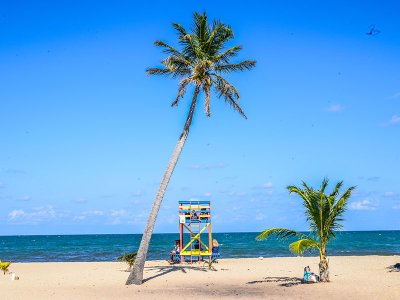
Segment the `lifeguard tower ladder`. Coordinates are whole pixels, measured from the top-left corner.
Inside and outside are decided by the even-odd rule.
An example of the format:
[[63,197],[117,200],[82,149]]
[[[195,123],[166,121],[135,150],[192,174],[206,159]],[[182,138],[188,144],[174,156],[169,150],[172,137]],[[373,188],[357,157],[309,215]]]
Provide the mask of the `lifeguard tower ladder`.
[[211,216],[210,201],[179,201],[179,219],[180,241],[180,262],[188,261],[193,262],[193,260],[199,261],[201,257],[207,256],[211,261],[212,251],[212,233]]

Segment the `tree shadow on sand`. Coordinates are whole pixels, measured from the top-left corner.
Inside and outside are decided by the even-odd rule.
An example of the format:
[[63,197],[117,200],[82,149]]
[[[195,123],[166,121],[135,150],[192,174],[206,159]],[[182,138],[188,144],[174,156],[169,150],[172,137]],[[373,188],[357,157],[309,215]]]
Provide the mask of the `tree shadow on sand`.
[[268,283],[270,282],[279,283],[279,286],[290,287],[304,283],[302,282],[304,281],[300,278],[296,277],[265,277],[264,280],[252,281],[246,283],[248,284],[252,284],[263,283],[267,282]]
[[389,272],[400,272],[400,263],[395,263],[397,264],[392,265],[386,268],[389,269]]
[[154,269],[158,273],[150,277],[143,279],[143,283],[144,283],[153,279],[167,274],[173,272],[178,272],[187,273],[188,270],[193,270],[205,272],[214,271],[218,271],[214,268],[210,269],[203,266],[197,266],[177,265],[171,265],[167,266],[159,266],[145,267],[146,270],[154,271]]

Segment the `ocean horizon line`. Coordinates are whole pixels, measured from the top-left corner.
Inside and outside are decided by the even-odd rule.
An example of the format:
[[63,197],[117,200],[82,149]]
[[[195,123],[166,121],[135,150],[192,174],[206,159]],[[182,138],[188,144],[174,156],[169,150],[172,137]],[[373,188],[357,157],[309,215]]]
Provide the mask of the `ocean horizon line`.
[[[65,233],[55,234],[1,234],[0,237],[4,237],[29,236],[71,236],[92,235],[141,235],[144,233]],[[372,229],[368,230],[339,230],[335,232],[336,234],[344,232],[393,232],[400,231],[400,229]],[[224,234],[229,233],[227,234],[244,233],[250,233],[259,234],[262,230],[258,231],[216,231],[212,234]],[[179,234],[178,230],[177,232],[154,232],[153,235],[170,234]],[[303,230],[298,230],[299,232],[304,233],[308,233],[311,231]]]

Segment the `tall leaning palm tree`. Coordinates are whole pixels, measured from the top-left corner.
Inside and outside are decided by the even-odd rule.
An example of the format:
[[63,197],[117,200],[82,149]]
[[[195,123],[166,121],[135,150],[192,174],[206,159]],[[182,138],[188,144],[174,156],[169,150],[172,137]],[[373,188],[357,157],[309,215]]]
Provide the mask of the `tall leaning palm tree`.
[[355,186],[349,188],[339,197],[340,189],[344,183],[342,181],[338,182],[333,190],[330,194],[325,194],[325,190],[328,184],[328,180],[324,179],[319,190],[315,190],[303,182],[303,188],[292,186],[287,187],[290,193],[294,193],[298,195],[302,198],[305,209],[306,218],[309,223],[311,231],[309,235],[283,228],[277,228],[267,229],[257,236],[256,240],[264,240],[273,235],[280,239],[285,239],[289,237],[298,237],[299,239],[289,245],[290,250],[295,254],[300,255],[309,250],[318,249],[320,261],[319,264],[320,280],[325,282],[329,281],[329,262],[327,256],[327,245],[331,239],[335,237],[335,231],[343,227],[340,223],[348,201]]
[[172,106],[177,106],[189,86],[193,86],[194,89],[190,107],[184,127],[161,182],[157,193],[145,228],[132,271],[127,280],[126,284],[141,284],[143,279],[143,270],[151,237],[159,210],[165,191],[188,135],[199,94],[204,92],[204,108],[207,116],[211,116],[210,103],[212,88],[218,98],[221,98],[243,117],[247,118],[238,102],[240,96],[236,88],[223,77],[224,74],[252,69],[257,63],[253,60],[245,60],[234,64],[230,60],[236,56],[243,47],[237,45],[226,49],[226,43],[233,39],[234,35],[231,28],[217,20],[209,24],[205,13],[194,13],[194,21],[192,29],[188,32],[181,24],[171,23],[177,33],[180,46],[179,50],[162,41],[156,41],[155,45],[162,48],[167,57],[161,62],[162,67],[146,69],[149,75],[161,75],[180,80],[176,99],[172,102]]

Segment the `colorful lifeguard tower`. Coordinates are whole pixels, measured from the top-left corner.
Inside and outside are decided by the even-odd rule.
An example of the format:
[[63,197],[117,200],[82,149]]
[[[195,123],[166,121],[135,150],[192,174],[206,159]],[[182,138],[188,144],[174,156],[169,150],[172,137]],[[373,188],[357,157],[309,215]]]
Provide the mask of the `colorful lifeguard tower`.
[[210,201],[179,201],[179,220],[180,242],[180,262],[189,261],[189,262],[198,261],[203,257],[209,257],[211,262],[212,256],[212,235],[211,214]]

